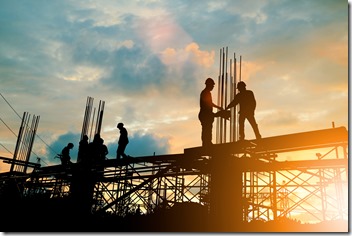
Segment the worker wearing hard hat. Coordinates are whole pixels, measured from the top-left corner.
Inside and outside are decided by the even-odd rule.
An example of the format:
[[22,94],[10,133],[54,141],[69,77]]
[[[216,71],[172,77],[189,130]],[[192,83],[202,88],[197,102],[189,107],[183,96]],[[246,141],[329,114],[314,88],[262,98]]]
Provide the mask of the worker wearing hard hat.
[[207,78],[205,82],[206,87],[203,89],[200,95],[200,110],[198,116],[202,126],[202,132],[201,137],[203,146],[208,146],[212,144],[212,130],[214,119],[213,107],[223,110],[223,108],[213,103],[212,98],[211,92],[216,84],[212,78]]
[[238,121],[239,125],[239,140],[244,140],[245,136],[244,127],[245,120],[246,118],[252,127],[256,137],[256,139],[260,139],[261,137],[256,120],[254,116],[256,105],[256,100],[254,94],[251,90],[247,90],[245,82],[241,81],[237,83],[237,89],[240,91],[235,96],[233,100],[226,106],[225,110],[226,110],[235,106],[239,103],[239,117]]

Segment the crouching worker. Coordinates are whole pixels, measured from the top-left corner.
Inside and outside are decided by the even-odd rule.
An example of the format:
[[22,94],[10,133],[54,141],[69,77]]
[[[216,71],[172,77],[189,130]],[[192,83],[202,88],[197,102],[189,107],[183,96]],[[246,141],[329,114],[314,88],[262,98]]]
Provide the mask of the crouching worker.
[[68,143],[66,147],[63,148],[61,154],[61,158],[60,156],[62,166],[66,167],[70,165],[71,164],[72,164],[70,155],[70,151],[74,146],[74,144],[72,143]]

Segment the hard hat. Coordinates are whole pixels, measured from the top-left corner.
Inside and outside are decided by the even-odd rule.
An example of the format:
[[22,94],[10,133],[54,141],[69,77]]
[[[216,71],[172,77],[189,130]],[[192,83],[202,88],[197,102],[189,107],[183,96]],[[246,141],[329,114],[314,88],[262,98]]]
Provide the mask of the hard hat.
[[119,123],[118,122],[117,127],[123,127],[125,125],[123,123]]
[[246,86],[245,82],[241,81],[237,83],[237,88],[242,87],[246,87]]
[[207,78],[205,82],[205,84],[208,84],[215,85],[215,83],[213,79],[211,78]]

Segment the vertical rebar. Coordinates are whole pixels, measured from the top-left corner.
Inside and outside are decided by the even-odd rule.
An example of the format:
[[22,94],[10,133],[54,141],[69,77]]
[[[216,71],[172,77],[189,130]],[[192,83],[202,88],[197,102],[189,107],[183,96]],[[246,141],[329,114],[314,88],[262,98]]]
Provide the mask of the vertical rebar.
[[[228,74],[227,70],[228,62],[228,47],[226,47],[225,64],[225,78],[224,97],[224,102],[222,106],[220,107],[222,107],[226,106],[227,102],[227,95],[228,85],[227,87],[228,81]],[[220,118],[224,123],[223,138],[223,142],[226,143],[227,130],[227,126],[226,119],[222,118]]]
[[99,117],[101,109],[101,102],[100,100],[97,113],[97,117],[95,126],[95,130],[94,134],[98,134],[99,132]]
[[82,140],[84,135],[86,134],[86,123],[89,110],[88,101],[89,101],[89,97],[87,97],[86,106],[84,116],[82,127],[80,140]]
[[103,117],[103,115],[105,103],[104,101],[100,101],[99,104],[99,110],[97,116],[97,122],[96,133],[100,134],[101,130],[102,123]]
[[[220,107],[223,107],[224,93],[224,81],[225,65],[225,50],[223,47],[222,58],[222,64],[221,81],[221,90],[220,95],[221,99]],[[221,118],[217,118],[220,120],[220,143],[224,142],[223,141],[223,120]]]
[[[234,97],[233,94],[232,90],[233,88],[233,76],[232,71],[233,73],[232,68],[232,59],[230,59],[230,89],[229,94],[230,92],[230,98],[229,96],[230,101],[232,101]],[[230,119],[230,123],[229,126],[230,124],[229,130],[230,128],[229,136],[230,142],[233,142],[233,119]],[[225,103],[225,106],[227,106],[227,103]]]
[[240,68],[239,73],[239,81],[242,81],[241,74],[241,69],[242,61],[242,57],[240,54],[240,66],[239,70]]
[[[237,111],[236,107],[238,106],[234,106],[232,115],[233,119],[233,125],[234,123],[233,130],[234,128],[233,132],[234,136],[233,141],[237,141],[237,123]],[[234,54],[234,84],[233,91],[234,97],[236,96],[237,92],[236,85],[237,87],[237,61],[235,53]]]
[[[39,120],[39,116],[33,116],[32,125],[30,129],[30,136],[28,146],[27,153],[25,161],[28,162],[29,162],[30,156],[32,149],[36,132],[38,126]],[[27,165],[25,165],[24,168],[23,172],[26,173],[27,169]]]
[[[17,139],[16,145],[13,158],[14,160],[18,160],[19,156],[20,148],[21,148],[21,144],[23,136],[25,125],[28,113],[24,111],[19,132]],[[15,163],[14,161],[11,165],[10,172],[13,172],[15,168]]]
[[97,108],[94,108],[93,111],[93,119],[92,120],[90,133],[89,137],[91,137],[88,139],[91,139],[92,135],[93,126],[94,122],[95,110]]
[[[220,94],[220,90],[221,86],[220,87],[221,75],[221,70],[222,60],[221,62],[222,49],[220,48],[219,64],[219,68],[218,85],[217,83],[218,88],[217,99],[217,103],[219,106],[220,102],[220,98],[221,98]],[[216,119],[216,143],[219,143],[220,141],[220,120],[218,119]]]

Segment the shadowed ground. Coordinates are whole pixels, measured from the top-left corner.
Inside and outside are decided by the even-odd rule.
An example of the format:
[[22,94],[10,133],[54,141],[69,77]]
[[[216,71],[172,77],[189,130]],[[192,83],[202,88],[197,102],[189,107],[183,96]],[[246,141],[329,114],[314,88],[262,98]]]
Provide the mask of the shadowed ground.
[[246,223],[240,222],[234,222],[230,228],[225,230],[217,229],[213,228],[207,212],[206,208],[196,203],[180,203],[169,209],[164,210],[160,209],[149,215],[128,215],[125,217],[121,217],[109,214],[99,215],[84,215],[78,213],[69,198],[64,199],[34,199],[21,200],[17,202],[16,206],[2,202],[2,207],[1,220],[2,224],[1,229],[4,232],[348,232],[348,221],[344,220],[328,221],[315,224],[302,224],[294,220],[286,219],[288,218],[275,221],[254,221]]

